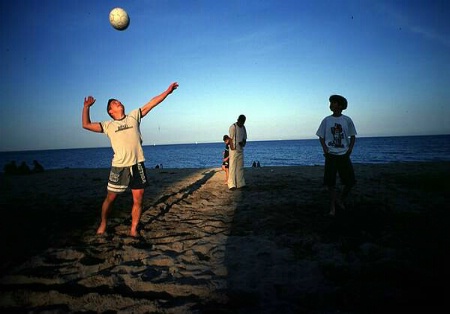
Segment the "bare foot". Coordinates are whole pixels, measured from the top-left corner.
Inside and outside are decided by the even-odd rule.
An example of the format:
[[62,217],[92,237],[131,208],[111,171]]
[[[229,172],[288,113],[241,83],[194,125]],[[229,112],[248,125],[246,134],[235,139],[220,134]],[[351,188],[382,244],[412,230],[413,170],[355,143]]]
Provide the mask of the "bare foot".
[[336,199],[336,205],[341,209],[345,210],[345,205],[343,201],[338,199],[337,201]]
[[330,215],[331,216],[335,216],[336,212],[335,207],[332,205],[330,208],[329,216]]
[[139,235],[137,231],[135,230],[130,230],[130,236],[133,237],[138,237]]
[[106,228],[106,223],[101,223],[97,230],[97,234],[103,234],[105,232]]

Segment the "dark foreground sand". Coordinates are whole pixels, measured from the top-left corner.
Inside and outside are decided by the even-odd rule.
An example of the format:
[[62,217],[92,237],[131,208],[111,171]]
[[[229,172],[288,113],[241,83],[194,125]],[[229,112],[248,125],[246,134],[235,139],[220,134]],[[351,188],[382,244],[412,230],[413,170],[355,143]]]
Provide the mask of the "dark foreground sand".
[[355,165],[358,181],[345,210],[338,211],[336,217],[328,217],[328,195],[321,185],[322,167],[267,167],[246,169],[247,189],[230,192],[224,184],[224,173],[215,169],[169,169],[149,170],[151,186],[146,192],[140,228],[141,238],[135,239],[127,236],[130,224],[131,194],[127,193],[120,198],[111,217],[107,235],[95,236],[108,170],[76,169],[55,170],[28,176],[0,177],[0,312],[31,313],[101,312],[114,313],[324,313],[449,312],[448,300],[450,232],[449,225],[450,163],[406,163],[371,165]]

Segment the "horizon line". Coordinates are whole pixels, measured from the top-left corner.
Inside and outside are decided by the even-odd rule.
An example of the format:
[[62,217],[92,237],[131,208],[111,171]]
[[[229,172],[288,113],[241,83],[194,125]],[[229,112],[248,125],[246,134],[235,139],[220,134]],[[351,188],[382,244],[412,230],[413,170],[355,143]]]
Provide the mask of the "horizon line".
[[[62,150],[85,149],[108,148],[113,148],[110,146],[92,146],[88,147],[80,147],[58,148],[39,148],[33,149],[11,150],[0,150],[0,153],[30,152],[35,151],[41,151]],[[445,136],[450,135],[450,133],[444,133],[440,134],[426,134],[404,135],[383,135],[361,136],[357,136],[357,138],[375,138],[398,137],[414,137],[437,136]],[[163,143],[155,144],[157,143],[141,145],[144,147],[158,146],[181,145],[188,145],[209,144],[213,144],[222,143],[222,141],[216,141],[210,142],[206,141],[204,142],[197,142],[175,143]],[[290,141],[313,140],[317,140],[317,136],[316,138],[303,138],[281,139],[272,139],[252,140],[248,140],[248,142],[259,142],[282,141]]]

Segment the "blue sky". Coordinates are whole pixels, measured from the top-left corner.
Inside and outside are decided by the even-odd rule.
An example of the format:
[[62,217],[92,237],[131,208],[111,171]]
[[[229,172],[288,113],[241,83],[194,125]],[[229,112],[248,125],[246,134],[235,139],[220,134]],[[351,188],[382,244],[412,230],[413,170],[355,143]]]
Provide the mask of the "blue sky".
[[[353,117],[359,136],[450,134],[450,35],[450,3],[445,0],[378,0],[313,0],[309,1],[249,0],[151,0],[131,1],[19,0],[0,3],[2,18],[1,42],[0,113],[3,119],[0,125],[0,151],[110,146],[106,136],[81,129],[81,112],[85,96],[92,95],[98,100],[91,110],[92,121],[107,121],[106,103],[109,98],[119,98],[128,111],[140,107],[174,81],[179,82],[180,88],[142,120],[141,129],[145,145],[203,142],[219,142],[240,113],[246,115],[249,140],[293,139],[314,138],[319,122],[329,113],[328,96],[335,93],[344,95],[349,100],[349,108],[343,113]],[[115,7],[123,7],[131,17],[130,27],[124,32],[113,30],[108,21],[109,11]]]

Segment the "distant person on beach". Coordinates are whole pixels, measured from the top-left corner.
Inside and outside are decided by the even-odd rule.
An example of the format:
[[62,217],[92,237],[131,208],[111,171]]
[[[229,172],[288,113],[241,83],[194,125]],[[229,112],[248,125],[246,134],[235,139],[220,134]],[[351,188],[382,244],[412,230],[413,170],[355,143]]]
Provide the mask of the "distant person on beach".
[[225,147],[223,152],[222,169],[223,170],[225,171],[225,180],[226,184],[228,182],[229,172],[229,150],[231,139],[228,135],[224,135],[223,138],[224,144],[225,142]]
[[32,172],[35,173],[39,173],[44,171],[44,169],[42,165],[36,160],[34,160],[33,163],[33,168]]
[[6,164],[5,163],[4,169],[4,173],[7,175],[14,175],[18,173],[18,168],[16,162],[17,161],[12,161]]
[[[338,95],[332,95],[329,99],[329,107],[333,114],[324,118],[321,123],[316,133],[319,138],[325,157],[324,184],[328,188],[330,195],[330,215],[335,215],[336,211],[336,205],[342,208],[345,208],[344,202],[351,189],[356,183],[353,166],[350,157],[355,143],[357,131],[351,118],[342,114],[342,111],[346,109],[348,104],[345,97]],[[338,173],[344,187],[340,197],[337,196],[336,185],[336,179]]]
[[140,130],[140,126],[141,118],[145,117],[150,111],[159,104],[178,87],[178,83],[172,83],[164,92],[159,95],[154,97],[145,105],[126,114],[124,106],[119,100],[113,99],[108,100],[107,111],[113,120],[101,122],[91,122],[90,115],[90,107],[97,101],[91,96],[84,98],[84,105],[82,113],[82,127],[90,131],[106,134],[110,140],[114,154],[107,189],[107,194],[102,206],[100,227],[98,227],[97,234],[104,234],[107,224],[107,218],[112,208],[118,194],[125,192],[127,188],[131,188],[133,199],[133,205],[131,213],[132,220],[130,234],[133,237],[137,236],[137,227],[141,216],[144,188],[148,186],[148,182],[144,163],[145,159],[142,147],[142,140]]
[[246,186],[244,175],[244,148],[246,144],[247,136],[246,129],[244,125],[246,121],[245,115],[239,115],[237,122],[232,124],[229,129],[229,136],[231,139],[230,151],[229,156],[229,170],[228,187],[230,190],[234,190],[237,188],[241,188]]
[[27,162],[23,161],[18,168],[18,172],[16,173],[23,175],[27,175],[31,173],[31,171],[29,167],[26,163]]
[[257,168],[261,167],[260,162],[255,160],[254,162],[253,160],[252,167]]

